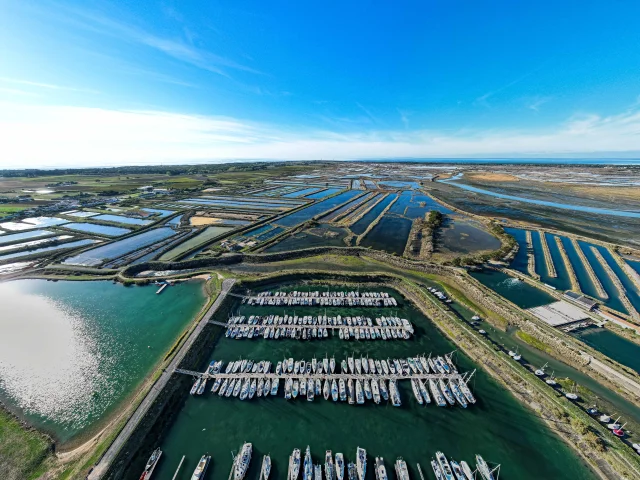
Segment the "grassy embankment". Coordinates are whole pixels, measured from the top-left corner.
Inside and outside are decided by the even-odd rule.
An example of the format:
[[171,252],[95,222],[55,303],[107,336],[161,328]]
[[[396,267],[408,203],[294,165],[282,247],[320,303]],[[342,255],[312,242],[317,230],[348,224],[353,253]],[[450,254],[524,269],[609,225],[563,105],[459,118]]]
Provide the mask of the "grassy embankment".
[[47,436],[33,429],[27,428],[11,414],[0,408],[0,467],[1,477],[6,480],[15,479],[32,479],[37,478],[46,471],[48,465],[53,456],[53,441]]

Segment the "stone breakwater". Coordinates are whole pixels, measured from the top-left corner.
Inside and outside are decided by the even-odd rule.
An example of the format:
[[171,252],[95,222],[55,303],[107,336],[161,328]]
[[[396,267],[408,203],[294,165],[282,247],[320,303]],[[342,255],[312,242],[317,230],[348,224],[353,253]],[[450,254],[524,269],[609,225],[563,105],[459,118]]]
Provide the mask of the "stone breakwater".
[[595,246],[590,246],[591,250],[605,270],[618,291],[620,300],[623,304],[632,318],[637,321],[640,321],[640,314],[631,303],[626,293],[626,289],[617,275],[606,261],[599,250]]
[[546,237],[545,232],[541,230],[538,230],[539,237],[541,242],[543,252],[547,271],[548,275],[553,278],[557,278],[557,273],[555,267],[554,262],[549,249]]
[[530,276],[534,278],[539,280],[540,276],[536,273],[535,264],[535,257],[533,253],[533,246],[532,235],[531,231],[527,230],[526,232],[527,250],[527,257],[528,261],[527,270]]
[[567,271],[569,275],[572,286],[572,290],[578,293],[582,293],[580,285],[572,264],[569,258],[563,243],[560,237],[554,236],[557,245],[561,255]]
[[592,282],[596,289],[598,297],[604,300],[608,299],[609,297],[602,285],[599,279],[595,273],[592,266],[590,262],[584,253],[576,238],[572,237],[570,239],[574,248],[581,260],[583,265],[587,272]]

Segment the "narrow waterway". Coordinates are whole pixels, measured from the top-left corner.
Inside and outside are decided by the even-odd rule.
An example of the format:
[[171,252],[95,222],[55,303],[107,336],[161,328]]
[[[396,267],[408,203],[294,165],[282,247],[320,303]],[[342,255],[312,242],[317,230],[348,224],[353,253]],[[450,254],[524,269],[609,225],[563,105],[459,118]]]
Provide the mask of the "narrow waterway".
[[640,213],[636,212],[620,210],[615,210],[603,208],[590,207],[582,205],[568,204],[539,200],[499,193],[471,186],[457,181],[458,179],[462,178],[462,174],[459,174],[447,180],[439,180],[440,182],[449,184],[462,189],[503,199],[520,201],[520,202],[545,206],[566,210],[570,210],[590,213],[633,218],[640,218]]
[[32,280],[20,280],[0,284],[0,303],[3,307],[0,319],[0,400],[36,428],[50,432],[58,441],[65,442],[88,433],[127,398],[168,350],[202,306],[205,300],[201,282],[196,281],[178,284],[156,295],[157,286],[129,287],[106,281],[85,282]]
[[[632,418],[640,424],[640,408],[620,395],[604,387],[587,375],[543,352],[532,347],[518,339],[515,335],[516,329],[512,329],[507,333],[497,330],[486,322],[482,322],[482,326],[497,343],[503,344],[507,348],[512,350],[517,347],[526,362],[539,367],[546,363],[550,364],[547,370],[560,377],[566,376],[591,390],[599,397],[605,400],[615,407],[617,411]],[[541,291],[500,272],[486,271],[471,274],[472,276],[494,291],[522,308],[530,308],[539,304],[549,303],[555,299]],[[639,371],[640,365],[640,346],[606,329],[599,329],[591,328],[577,332],[575,336],[590,346],[622,364]],[[458,304],[454,304],[453,308],[468,320],[473,313]],[[537,301],[531,302],[531,296],[535,294],[529,289],[537,291],[541,294],[536,296]],[[546,296],[549,301],[541,303]]]
[[[438,449],[454,459],[472,461],[478,452],[488,461],[502,463],[501,477],[522,480],[545,478],[562,479],[590,479],[594,477],[575,453],[534,415],[480,369],[472,382],[479,403],[467,409],[417,405],[407,381],[399,382],[402,400],[401,408],[369,402],[362,407],[318,399],[310,403],[304,399],[285,401],[280,384],[280,396],[241,401],[236,398],[222,398],[209,392],[200,397],[189,397],[162,439],[148,439],[148,450],[160,446],[165,453],[153,478],[171,480],[183,455],[186,459],[175,480],[188,480],[202,454],[212,454],[212,463],[207,478],[226,478],[232,465],[231,451],[236,451],[243,442],[252,442],[254,451],[248,478],[258,478],[262,455],[270,453],[273,464],[273,476],[280,479],[286,476],[288,457],[294,448],[305,449],[309,444],[315,462],[323,461],[325,449],[344,453],[346,461],[354,461],[357,446],[367,449],[369,465],[366,478],[374,479],[372,464],[375,456],[384,456],[389,472],[396,458],[401,456],[407,461],[412,476],[417,478],[416,462],[420,462],[427,478],[432,478],[428,464]],[[441,355],[456,348],[442,336],[432,323],[405,301],[398,308],[380,309],[295,308],[297,315],[364,315],[374,317],[390,312],[412,321],[416,330],[416,336],[408,341],[342,341],[335,337],[321,341],[267,340],[231,340],[223,338],[212,349],[211,358],[227,361],[246,358],[276,362],[286,357],[309,360],[313,357],[335,356],[337,361],[351,355],[383,358],[414,355],[431,352]],[[243,314],[285,314],[283,307],[256,308],[243,306],[238,309]],[[479,368],[463,355],[457,353],[457,361],[462,371]],[[145,459],[141,458],[126,478],[137,479]]]

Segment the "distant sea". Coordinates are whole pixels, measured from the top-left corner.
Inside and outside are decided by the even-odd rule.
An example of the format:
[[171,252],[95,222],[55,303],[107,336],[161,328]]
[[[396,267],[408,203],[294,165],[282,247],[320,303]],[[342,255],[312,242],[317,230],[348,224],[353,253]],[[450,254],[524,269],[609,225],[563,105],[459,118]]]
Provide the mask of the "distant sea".
[[399,158],[395,159],[373,159],[353,160],[358,162],[395,163],[423,163],[456,164],[540,164],[549,165],[553,164],[562,165],[640,165],[640,158],[613,158],[609,159],[605,158]]

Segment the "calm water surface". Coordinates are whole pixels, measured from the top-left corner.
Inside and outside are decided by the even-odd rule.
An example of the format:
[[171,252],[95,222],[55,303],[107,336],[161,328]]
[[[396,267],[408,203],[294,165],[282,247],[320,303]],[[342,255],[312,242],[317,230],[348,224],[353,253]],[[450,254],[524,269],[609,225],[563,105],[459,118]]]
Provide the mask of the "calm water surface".
[[165,289],[161,295],[155,295],[157,286],[127,287],[109,282],[48,282],[44,280],[21,280],[0,284],[0,304],[4,305],[0,320],[0,400],[36,427],[52,433],[59,441],[66,442],[88,431],[116,408],[131,393],[150,371],[153,365],[163,357],[181,332],[202,307],[205,299],[200,282],[187,282]]

